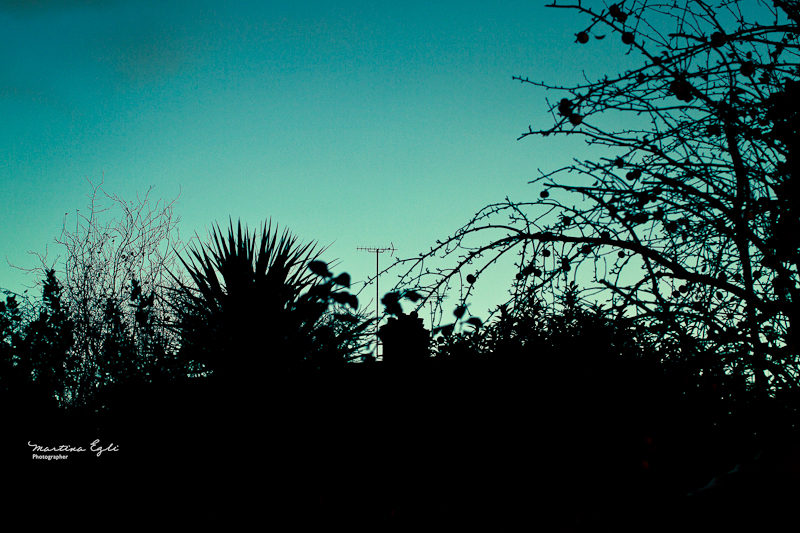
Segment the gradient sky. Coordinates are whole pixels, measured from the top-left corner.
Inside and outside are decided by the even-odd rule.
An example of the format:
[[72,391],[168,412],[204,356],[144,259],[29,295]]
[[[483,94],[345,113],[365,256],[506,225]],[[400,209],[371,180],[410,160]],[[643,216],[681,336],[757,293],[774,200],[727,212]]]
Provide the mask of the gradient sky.
[[[609,39],[578,46],[574,35],[586,25],[575,13],[544,8],[546,1],[374,2],[337,1],[325,2],[86,0],[0,1],[0,180],[4,210],[0,211],[0,287],[19,292],[36,281],[5,262],[29,268],[40,265],[27,251],[62,253],[51,244],[61,231],[65,212],[74,225],[75,209],[85,211],[90,180],[104,183],[104,190],[130,200],[155,185],[150,198],[170,200],[181,194],[176,210],[184,239],[197,232],[204,243],[212,222],[226,227],[230,216],[256,228],[269,218],[303,240],[331,246],[323,258],[340,260],[336,272],[348,271],[356,282],[374,274],[375,255],[357,251],[357,246],[395,246],[401,258],[418,255],[468,221],[479,208],[505,198],[533,200],[539,192],[526,183],[541,170],[552,170],[575,158],[574,143],[540,138],[515,139],[531,125],[550,125],[545,97],[561,98],[511,80],[515,74],[561,84],[603,74],[606,56],[621,61],[627,48]],[[478,316],[506,299],[514,274],[501,268],[493,277],[487,276],[471,311]],[[389,276],[381,279],[381,294],[394,283]],[[361,298],[365,305],[375,293],[372,287]]]

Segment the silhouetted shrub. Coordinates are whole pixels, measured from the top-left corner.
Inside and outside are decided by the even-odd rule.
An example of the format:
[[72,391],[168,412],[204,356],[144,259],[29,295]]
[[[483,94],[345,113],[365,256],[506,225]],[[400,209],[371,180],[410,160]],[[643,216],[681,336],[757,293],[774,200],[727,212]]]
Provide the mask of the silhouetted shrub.
[[193,287],[183,283],[175,294],[173,308],[179,319],[174,326],[181,339],[181,354],[200,362],[230,383],[255,383],[269,373],[342,364],[358,356],[367,323],[357,313],[358,299],[344,290],[349,287],[349,277],[345,274],[334,277],[311,245],[297,246],[296,239],[286,230],[279,238],[270,225],[265,224],[260,243],[239,225],[235,234],[232,221],[226,241],[218,227],[214,231],[213,244],[200,251],[192,249],[192,265],[183,262],[193,281]]

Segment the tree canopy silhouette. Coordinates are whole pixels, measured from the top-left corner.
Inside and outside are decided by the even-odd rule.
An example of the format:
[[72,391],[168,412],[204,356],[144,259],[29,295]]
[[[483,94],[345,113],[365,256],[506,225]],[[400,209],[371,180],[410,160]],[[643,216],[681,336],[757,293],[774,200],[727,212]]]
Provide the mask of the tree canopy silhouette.
[[[517,255],[512,304],[522,306],[531,293],[541,296],[563,290],[570,280],[579,282],[586,293],[610,306],[617,318],[631,318],[651,340],[655,349],[691,370],[698,386],[703,382],[723,395],[742,390],[751,398],[796,402],[800,381],[798,350],[798,210],[791,184],[796,181],[800,59],[798,42],[800,10],[796,0],[751,5],[733,1],[713,7],[703,2],[650,3],[624,2],[606,8],[576,1],[549,6],[578,16],[575,45],[591,55],[602,42],[604,53],[619,54],[620,59],[639,58],[638,66],[569,87],[515,76],[518,81],[561,94],[549,106],[554,124],[543,128],[530,127],[520,138],[582,137],[598,157],[575,162],[532,180],[540,198],[527,202],[506,201],[482,208],[465,226],[420,257],[402,262],[409,268],[401,283],[425,295],[425,301],[439,306],[452,282],[460,283],[462,308],[481,278],[480,274],[504,256]],[[426,264],[437,256],[453,257],[454,267],[426,271]],[[477,246],[469,239],[484,235]]]
[[[104,191],[102,182],[92,186],[87,211],[76,210],[75,231],[67,229],[69,213],[65,213],[62,233],[54,242],[64,249],[63,263],[48,262],[47,254],[36,253],[42,266],[31,269],[21,269],[38,275],[45,290],[44,310],[51,308],[56,283],[63,311],[71,323],[70,334],[62,337],[63,342],[69,342],[69,365],[64,380],[65,391],[61,403],[80,404],[90,402],[98,387],[132,378],[150,380],[191,372],[191,362],[174,360],[175,340],[165,325],[169,309],[161,293],[172,284],[166,268],[183,280],[185,275],[173,267],[176,261],[175,251],[183,248],[176,226],[180,219],[173,217],[174,200],[163,206],[159,200],[153,205],[149,198],[152,188],[141,198],[130,202]],[[115,208],[121,212],[121,219],[103,220],[104,214]],[[21,325],[20,333],[24,333],[31,320]]]

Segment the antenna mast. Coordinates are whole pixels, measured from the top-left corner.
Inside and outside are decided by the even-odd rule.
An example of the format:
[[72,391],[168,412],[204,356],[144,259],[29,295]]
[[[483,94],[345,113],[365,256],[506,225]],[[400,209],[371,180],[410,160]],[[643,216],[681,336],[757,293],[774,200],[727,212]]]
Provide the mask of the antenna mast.
[[376,297],[375,301],[376,309],[375,338],[376,345],[375,346],[375,359],[377,362],[379,341],[378,333],[380,316],[379,318],[379,254],[390,251],[392,256],[396,250],[392,242],[390,247],[357,247],[357,250],[376,254],[376,275],[375,279],[376,283]]

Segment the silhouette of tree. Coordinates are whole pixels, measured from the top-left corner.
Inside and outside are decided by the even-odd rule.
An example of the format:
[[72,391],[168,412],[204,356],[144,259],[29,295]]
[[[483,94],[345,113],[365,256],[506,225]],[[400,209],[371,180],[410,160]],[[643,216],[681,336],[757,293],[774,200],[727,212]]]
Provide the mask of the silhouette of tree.
[[[98,185],[92,187],[88,212],[84,215],[78,209],[75,232],[66,230],[68,212],[64,218],[64,228],[56,243],[66,248],[61,282],[64,309],[73,325],[70,357],[80,365],[69,373],[70,401],[81,403],[90,401],[99,384],[137,376],[147,379],[170,372],[183,372],[185,365],[170,359],[177,347],[169,329],[165,327],[169,306],[159,294],[172,285],[172,274],[182,279],[184,274],[175,269],[167,276],[167,268],[175,265],[175,251],[183,247],[176,229],[179,218],[172,218],[174,201],[164,206],[152,205],[149,199],[150,191],[135,203],[107,193]],[[43,266],[24,271],[55,277],[58,258],[49,265],[47,255],[37,254]],[[122,219],[101,223],[101,215],[115,207],[122,211]],[[102,204],[101,192],[110,204]],[[123,305],[131,295],[131,305]]]
[[130,333],[131,341],[137,355],[136,360],[137,366],[135,371],[138,377],[147,381],[160,380],[169,380],[193,374],[197,372],[197,363],[178,356],[178,347],[170,332],[169,328],[164,326],[164,318],[160,318],[159,310],[156,305],[157,291],[151,290],[149,294],[144,293],[141,285],[138,280],[133,278],[129,304],[134,310]]
[[134,374],[135,357],[132,339],[128,336],[129,326],[125,321],[119,303],[112,298],[107,299],[103,325],[102,340],[103,349],[100,364],[101,373],[112,382],[122,381]]
[[[400,283],[424,294],[424,301],[439,307],[450,285],[460,283],[462,308],[483,271],[499,260],[517,253],[518,272],[510,305],[525,305],[531,294],[556,296],[572,281],[579,281],[586,294],[610,304],[615,315],[640,328],[638,337],[690,374],[689,386],[707,386],[724,396],[743,391],[756,402],[776,398],[785,403],[795,403],[800,386],[800,362],[797,349],[798,249],[797,230],[800,214],[790,187],[796,177],[800,16],[797,1],[782,1],[745,8],[742,2],[726,2],[714,8],[702,2],[662,4],[623,2],[608,9],[579,2],[552,4],[553,8],[572,11],[588,19],[576,42],[590,54],[604,36],[604,54],[617,52],[629,65],[637,55],[641,62],[620,73],[570,87],[518,77],[513,79],[563,94],[550,108],[555,124],[543,129],[531,128],[520,137],[583,137],[599,157],[580,161],[532,180],[540,189],[537,201],[496,203],[481,210],[465,226],[420,257],[401,262],[410,268]],[[436,256],[454,257],[456,264],[446,269],[425,270]],[[481,235],[486,239],[476,245],[470,239]],[[463,282],[466,268],[477,268]]]
[[38,390],[49,399],[60,401],[64,400],[67,369],[73,367],[74,361],[70,356],[70,349],[73,343],[73,323],[68,317],[68,310],[62,301],[62,288],[56,278],[54,270],[47,270],[42,292],[42,305],[37,318],[28,326],[23,343],[23,356],[18,363],[24,376],[35,383]]
[[7,391],[14,389],[28,378],[30,371],[26,377],[23,368],[23,358],[22,354],[26,323],[24,314],[16,295],[7,293],[5,302],[0,302],[0,390]]
[[123,311],[123,305],[112,298],[107,299],[101,334],[102,340],[102,350],[98,365],[103,382],[114,383],[122,382],[132,379],[143,381],[167,380],[188,375],[193,372],[193,364],[176,356],[174,342],[165,335],[163,328],[159,328],[154,308],[156,294],[153,290],[148,294],[144,294],[138,280],[134,278],[131,282],[131,292],[127,305],[135,310],[130,318]]
[[235,233],[231,219],[227,241],[218,226],[213,231],[213,243],[201,250],[192,249],[191,265],[180,258],[192,279],[193,287],[180,282],[180,289],[174,291],[173,308],[178,319],[174,327],[181,337],[181,352],[231,382],[261,378],[274,372],[305,367],[316,368],[340,364],[358,356],[366,340],[365,329],[369,323],[355,312],[358,307],[358,298],[344,290],[350,286],[349,275],[332,276],[313,244],[299,246],[294,236],[285,230],[278,238],[277,227],[273,233],[271,221],[264,226],[260,242],[239,224]]

